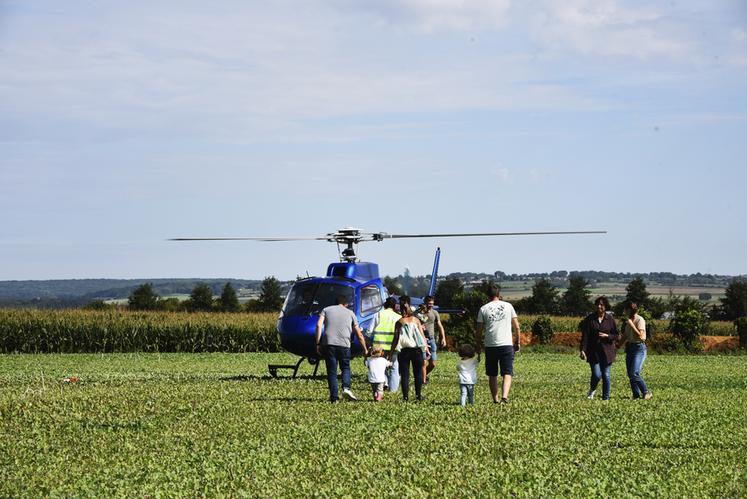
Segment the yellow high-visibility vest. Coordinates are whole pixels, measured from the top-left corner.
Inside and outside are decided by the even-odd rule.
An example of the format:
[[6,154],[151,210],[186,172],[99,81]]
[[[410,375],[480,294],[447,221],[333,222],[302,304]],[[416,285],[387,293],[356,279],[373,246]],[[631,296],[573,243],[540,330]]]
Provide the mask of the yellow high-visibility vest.
[[388,351],[391,347],[394,336],[395,325],[399,320],[402,317],[393,310],[388,308],[383,308],[378,314],[378,323],[374,330],[373,347],[380,347],[383,351]]

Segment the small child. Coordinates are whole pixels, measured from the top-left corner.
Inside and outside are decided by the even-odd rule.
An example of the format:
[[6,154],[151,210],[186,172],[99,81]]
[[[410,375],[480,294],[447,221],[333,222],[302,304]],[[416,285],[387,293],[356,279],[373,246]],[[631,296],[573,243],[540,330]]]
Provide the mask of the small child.
[[457,369],[459,376],[461,396],[460,401],[461,406],[465,406],[467,402],[471,405],[474,404],[474,386],[477,380],[477,366],[480,361],[480,356],[475,354],[475,348],[470,344],[461,344],[458,349],[458,353],[461,359],[457,364]]
[[371,356],[365,361],[368,368],[368,380],[371,385],[374,401],[378,402],[383,399],[384,387],[387,380],[386,373],[387,367],[391,367],[392,363],[385,358],[381,347],[374,347],[371,352]]

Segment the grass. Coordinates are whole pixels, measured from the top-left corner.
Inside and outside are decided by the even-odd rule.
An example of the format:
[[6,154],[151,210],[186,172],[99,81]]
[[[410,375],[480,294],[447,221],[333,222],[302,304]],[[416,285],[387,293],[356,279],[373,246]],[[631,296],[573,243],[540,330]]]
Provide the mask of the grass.
[[[426,403],[405,405],[396,394],[387,394],[382,404],[371,403],[361,359],[353,360],[353,387],[362,401],[328,405],[325,381],[313,379],[267,380],[267,364],[294,360],[287,354],[212,354],[0,355],[0,496],[280,496],[401,495],[418,496],[743,496],[747,488],[747,356],[651,356],[643,372],[655,395],[653,401],[630,401],[623,361],[613,365],[612,401],[584,400],[589,367],[572,354],[521,354],[516,361],[516,379],[509,406],[492,405],[483,375],[476,388],[476,406],[459,408],[454,354],[444,354],[425,391]],[[81,378],[76,384],[60,381],[70,375]]]

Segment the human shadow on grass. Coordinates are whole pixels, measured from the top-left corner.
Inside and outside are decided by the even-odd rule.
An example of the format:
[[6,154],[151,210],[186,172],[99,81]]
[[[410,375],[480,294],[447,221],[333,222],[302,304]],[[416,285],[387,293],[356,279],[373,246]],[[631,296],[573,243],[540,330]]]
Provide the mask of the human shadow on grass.
[[224,376],[217,378],[221,381],[266,381],[303,380],[310,380],[319,381],[326,380],[326,376],[299,375],[295,377],[291,376],[280,376],[274,377],[268,374],[269,375],[246,375]]

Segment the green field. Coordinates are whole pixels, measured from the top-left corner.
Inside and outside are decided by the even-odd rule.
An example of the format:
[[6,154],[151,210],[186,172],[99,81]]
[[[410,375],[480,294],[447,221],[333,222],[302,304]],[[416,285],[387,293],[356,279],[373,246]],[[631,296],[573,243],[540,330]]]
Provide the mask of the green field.
[[[328,405],[325,380],[274,380],[265,378],[268,363],[292,361],[290,354],[225,354],[0,355],[0,496],[278,496],[337,495],[484,496],[633,496],[734,497],[747,495],[747,356],[651,356],[643,372],[655,395],[653,401],[631,401],[622,362],[614,364],[612,401],[585,400],[588,367],[573,355],[525,353],[517,357],[515,386],[508,406],[490,404],[486,379],[482,377],[476,389],[477,405],[459,408],[454,354],[446,354],[425,390],[426,402],[407,404],[391,393],[379,405],[369,400],[362,360],[355,359],[353,386],[362,401]],[[60,381],[70,375],[81,378],[76,384]]]

